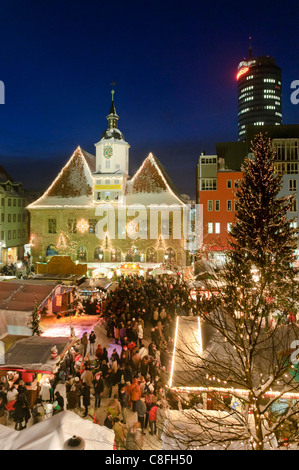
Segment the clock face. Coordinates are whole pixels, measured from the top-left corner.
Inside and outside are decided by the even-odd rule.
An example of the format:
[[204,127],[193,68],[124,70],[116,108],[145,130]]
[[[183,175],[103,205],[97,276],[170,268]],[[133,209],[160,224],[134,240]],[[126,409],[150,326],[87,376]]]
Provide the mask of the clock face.
[[108,145],[104,147],[103,153],[106,159],[107,158],[111,158],[112,154],[113,154],[113,150],[111,146],[109,145]]

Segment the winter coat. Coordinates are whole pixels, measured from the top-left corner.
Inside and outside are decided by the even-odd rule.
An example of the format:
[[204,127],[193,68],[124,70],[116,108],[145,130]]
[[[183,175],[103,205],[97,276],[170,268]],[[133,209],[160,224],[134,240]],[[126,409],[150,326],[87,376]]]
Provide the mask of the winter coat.
[[91,371],[92,370],[86,370],[82,373],[81,378],[82,382],[84,382],[90,387],[91,387],[93,379],[93,375]]
[[81,393],[83,398],[83,406],[89,406],[90,404],[90,387],[86,386],[84,386]]
[[41,389],[41,399],[44,401],[49,401],[50,399],[50,394],[51,384],[46,382],[42,384]]
[[120,395],[119,400],[122,408],[127,408],[129,403],[129,395],[127,391],[123,391],[125,392],[121,392]]
[[94,382],[94,386],[95,394],[100,395],[102,392],[103,394],[104,388],[104,382],[102,378],[99,378],[99,380],[95,380]]
[[30,414],[28,403],[24,395],[20,394],[19,394],[14,405],[14,420],[17,424],[17,422],[22,422],[23,420],[28,421],[31,415]]
[[141,325],[139,324],[138,326],[137,335],[139,339],[143,339],[143,329]]
[[78,391],[72,390],[68,392],[67,397],[67,409],[71,410],[76,409],[79,403],[79,396],[77,392]]
[[155,420],[156,422],[157,417],[157,413],[158,407],[159,406],[155,405],[153,406],[152,406],[149,412],[149,420],[154,422]]
[[125,443],[126,450],[139,450],[143,449],[144,441],[144,437],[140,430],[136,430],[135,432],[130,431],[127,433],[126,444]]
[[139,384],[137,379],[135,379],[134,382],[131,387],[131,400],[133,401],[137,401],[141,396],[141,392]]
[[141,417],[145,415],[147,410],[146,405],[144,401],[140,399],[138,399],[136,403],[136,409],[137,415]]

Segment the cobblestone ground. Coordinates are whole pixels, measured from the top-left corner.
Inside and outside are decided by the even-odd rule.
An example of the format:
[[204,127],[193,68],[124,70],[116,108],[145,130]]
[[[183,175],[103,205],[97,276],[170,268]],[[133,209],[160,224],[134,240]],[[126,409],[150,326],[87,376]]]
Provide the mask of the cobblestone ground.
[[[75,331],[76,336],[80,339],[84,332],[90,333],[94,329],[96,336],[95,350],[98,344],[107,348],[109,358],[114,348],[116,348],[119,354],[121,351],[121,346],[115,344],[113,338],[107,338],[106,330],[101,321],[97,316],[82,315],[77,317],[66,317],[58,319],[53,316],[47,316],[43,318],[40,324],[44,336],[50,336],[57,337],[61,336],[66,337],[70,335],[70,322]],[[143,450],[157,450],[161,448],[161,441],[156,436],[152,436],[147,428],[145,432]],[[97,416],[101,426],[106,418],[108,403],[111,399],[107,395],[105,390],[100,407],[97,411]],[[89,415],[83,418],[84,408],[82,407],[77,413],[83,419],[88,419],[93,421],[94,413],[94,397],[93,390],[91,390],[91,404],[89,408]],[[137,413],[129,409],[127,417],[127,429],[139,420],[137,418]],[[66,393],[64,384],[59,383],[54,391],[59,391],[66,403]],[[14,429],[14,422],[8,419],[7,426]],[[113,386],[112,395],[118,394],[118,386]],[[147,346],[149,342],[146,336],[146,330],[145,332],[144,344]],[[34,421],[30,418],[27,427],[32,426]],[[89,354],[91,360],[95,357],[90,354],[89,346],[86,354]]]

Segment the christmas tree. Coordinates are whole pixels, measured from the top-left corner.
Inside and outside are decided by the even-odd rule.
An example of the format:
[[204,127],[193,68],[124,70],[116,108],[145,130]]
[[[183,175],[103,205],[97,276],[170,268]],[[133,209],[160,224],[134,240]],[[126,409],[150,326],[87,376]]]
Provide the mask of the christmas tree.
[[35,300],[31,317],[31,321],[30,326],[32,330],[32,336],[36,335],[37,336],[41,336],[39,335],[43,332],[42,331],[40,328],[40,315],[37,303]]
[[[293,293],[296,287],[295,280],[295,271],[293,267],[295,249],[297,248],[296,229],[292,227],[291,221],[287,216],[292,204],[293,196],[279,197],[282,184],[282,176],[274,174],[274,154],[271,150],[270,140],[264,135],[260,133],[254,139],[252,149],[252,158],[247,158],[243,166],[244,176],[236,192],[237,202],[236,218],[230,234],[231,250],[228,254],[228,261],[229,280],[235,279],[246,297],[246,289],[256,288],[258,284],[272,301],[272,310],[278,309],[288,311],[292,310],[294,303]],[[229,283],[230,287],[235,287],[234,283]]]
[[[208,393],[217,409],[226,410],[237,420],[238,426],[232,426],[228,437],[222,433],[213,436],[212,442],[226,448],[241,440],[247,448],[262,450],[271,446],[293,445],[299,442],[296,423],[299,418],[299,400],[296,365],[292,359],[293,345],[299,336],[299,329],[295,321],[296,307],[298,303],[298,287],[293,266],[297,238],[288,215],[292,202],[292,197],[279,197],[281,186],[281,177],[274,174],[274,157],[269,140],[264,134],[258,134],[252,143],[252,156],[244,161],[243,177],[236,192],[237,206],[235,221],[230,234],[230,249],[227,254],[227,262],[217,281],[206,279],[205,294],[198,294],[195,314],[200,316],[205,347],[200,355],[190,349],[189,353],[176,351],[176,357],[182,361],[182,369],[189,370],[188,384],[197,385]],[[215,418],[202,418],[196,409],[201,427],[206,422],[206,433],[215,423]],[[219,428],[226,429],[228,418],[219,416],[216,421]],[[282,399],[287,402],[283,413],[277,413]],[[288,436],[283,432],[288,428]],[[288,402],[286,397],[292,397]]]

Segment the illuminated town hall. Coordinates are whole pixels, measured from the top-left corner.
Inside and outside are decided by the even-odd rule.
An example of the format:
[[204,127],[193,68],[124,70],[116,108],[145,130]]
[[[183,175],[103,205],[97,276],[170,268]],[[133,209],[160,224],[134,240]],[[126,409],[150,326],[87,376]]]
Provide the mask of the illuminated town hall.
[[31,253],[33,262],[46,262],[54,255],[70,255],[75,262],[94,264],[131,262],[148,264],[165,263],[180,266],[188,265],[188,234],[189,208],[181,194],[180,195],[160,162],[153,154],[149,154],[133,177],[129,175],[129,146],[118,126],[118,118],[114,102],[114,90],[112,90],[112,103],[107,117],[108,127],[103,133],[100,141],[95,144],[95,155],[90,154],[78,146],[66,164],[59,173],[54,181],[41,197],[28,206],[31,219]]

